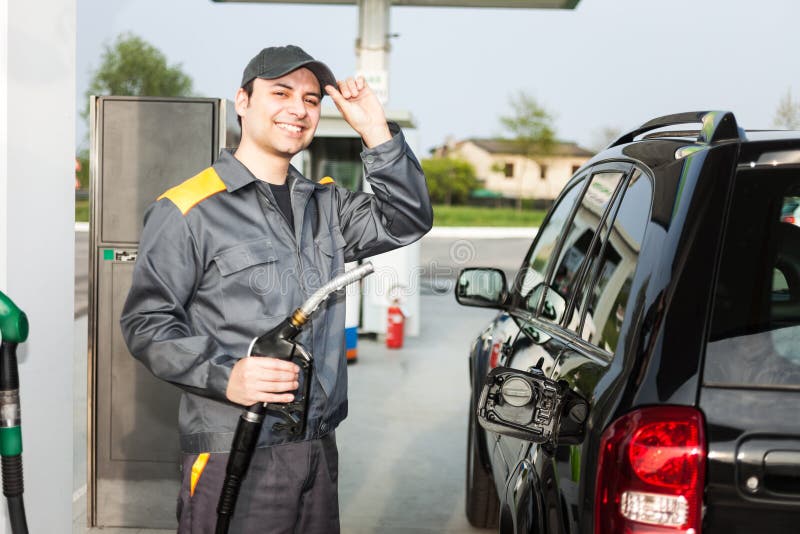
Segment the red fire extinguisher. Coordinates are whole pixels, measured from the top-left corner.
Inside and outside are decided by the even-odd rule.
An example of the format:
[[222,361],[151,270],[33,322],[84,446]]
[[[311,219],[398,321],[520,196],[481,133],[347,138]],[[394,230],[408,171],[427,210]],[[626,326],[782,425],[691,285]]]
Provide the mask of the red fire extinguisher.
[[386,347],[395,349],[402,348],[403,344],[405,316],[402,311],[397,300],[396,300],[388,307],[387,314]]

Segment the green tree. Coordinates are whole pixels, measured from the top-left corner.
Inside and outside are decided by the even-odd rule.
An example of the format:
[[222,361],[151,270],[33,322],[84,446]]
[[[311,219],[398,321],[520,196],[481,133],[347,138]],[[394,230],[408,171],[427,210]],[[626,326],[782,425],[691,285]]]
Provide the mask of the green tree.
[[190,96],[192,92],[192,80],[182,69],[180,65],[168,65],[165,55],[156,48],[139,37],[130,33],[126,33],[118,36],[113,44],[105,44],[100,65],[93,73],[89,87],[85,94],[86,106],[83,113],[84,118],[89,119],[89,95],[156,96]]
[[532,156],[539,156],[551,154],[556,144],[556,134],[553,122],[554,116],[542,107],[534,97],[520,91],[509,99],[509,103],[512,109],[512,115],[500,117],[500,121],[504,128],[510,133],[527,155]]
[[774,118],[774,126],[781,129],[794,130],[800,128],[800,102],[795,101],[792,97],[791,92],[791,88],[789,88],[786,93],[779,103]]
[[[81,114],[84,119],[88,121],[89,113],[89,96],[95,95],[140,96],[191,96],[193,91],[191,77],[183,72],[180,65],[168,65],[165,55],[155,47],[136,35],[126,33],[118,36],[113,44],[105,44],[100,60],[100,65],[92,74],[89,87],[85,94],[85,106]],[[76,176],[80,183],[81,189],[88,189],[89,175],[89,151],[85,147],[77,150],[76,159],[80,165],[80,171],[76,171]]]
[[[541,166],[543,158],[553,153],[557,142],[553,115],[549,112],[532,96],[520,90],[508,100],[512,110],[512,114],[507,116],[501,116],[500,121],[503,127],[512,135],[518,146],[519,151],[529,159]],[[517,197],[517,209],[522,210],[522,192]]]
[[431,198],[434,203],[443,203],[448,205],[465,203],[471,192],[479,187],[480,183],[476,177],[475,169],[470,163],[462,159],[450,158],[431,158],[420,161],[426,178]]

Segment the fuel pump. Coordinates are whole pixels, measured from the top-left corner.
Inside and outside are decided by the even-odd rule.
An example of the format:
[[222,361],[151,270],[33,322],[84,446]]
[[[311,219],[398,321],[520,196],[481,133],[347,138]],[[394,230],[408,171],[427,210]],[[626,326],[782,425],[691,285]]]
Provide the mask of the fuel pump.
[[13,534],[27,534],[28,530],[23,500],[22,444],[18,369],[16,351],[17,345],[27,339],[29,327],[26,315],[4,293],[0,292],[0,357],[0,453],[2,465],[3,491],[8,503],[9,517]]
[[279,416],[283,420],[274,424],[273,430],[287,430],[292,437],[302,435],[305,431],[313,363],[312,355],[302,345],[295,341],[306,323],[322,302],[335,292],[373,272],[373,266],[369,261],[359,267],[338,276],[319,289],[287,319],[270,331],[252,341],[247,354],[254,357],[267,356],[292,361],[299,366],[302,374],[302,394],[296,394],[294,402],[282,404],[257,403],[244,410],[237,424],[226,469],[226,475],[217,509],[216,534],[227,534],[241,485],[249,467],[265,417],[268,412]]

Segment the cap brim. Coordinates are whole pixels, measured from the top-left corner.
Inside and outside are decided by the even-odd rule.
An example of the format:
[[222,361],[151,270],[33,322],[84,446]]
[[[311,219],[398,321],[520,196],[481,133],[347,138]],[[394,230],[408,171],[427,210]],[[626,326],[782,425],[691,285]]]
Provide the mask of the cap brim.
[[324,63],[314,60],[307,60],[287,65],[283,65],[279,68],[268,69],[253,78],[242,83],[242,87],[256,78],[269,79],[274,79],[279,78],[300,68],[307,68],[313,73],[320,83],[321,94],[324,96],[326,93],[324,89],[327,84],[336,87],[336,79],[332,72]]

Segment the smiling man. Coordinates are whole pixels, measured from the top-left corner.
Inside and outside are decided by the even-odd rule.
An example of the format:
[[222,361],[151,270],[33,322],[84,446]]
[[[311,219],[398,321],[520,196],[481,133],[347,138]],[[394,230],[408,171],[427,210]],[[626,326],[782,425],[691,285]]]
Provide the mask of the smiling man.
[[[362,78],[336,81],[329,68],[295,46],[265,48],[247,64],[234,104],[242,127],[241,143],[235,152],[223,151],[213,166],[164,193],[147,211],[131,289],[120,321],[130,352],[158,377],[184,388],[179,416],[183,471],[178,507],[179,533],[213,533],[218,501],[232,439],[241,408],[259,402],[290,402],[299,384],[298,368],[292,363],[268,357],[244,358],[251,339],[275,327],[320,286],[345,270],[343,264],[413,243],[432,226],[432,212],[424,177],[398,126],[387,122],[380,102]],[[240,533],[338,533],[338,458],[334,430],[347,414],[347,371],[344,350],[344,297],[328,299],[299,339],[313,354],[314,362],[306,434],[293,439],[285,430],[272,429],[276,419],[267,416],[248,475],[243,483],[230,531]],[[321,99],[329,94],[345,120],[362,137],[365,177],[375,193],[352,192],[337,185],[312,182],[290,164],[291,158],[311,143],[320,118]]]

